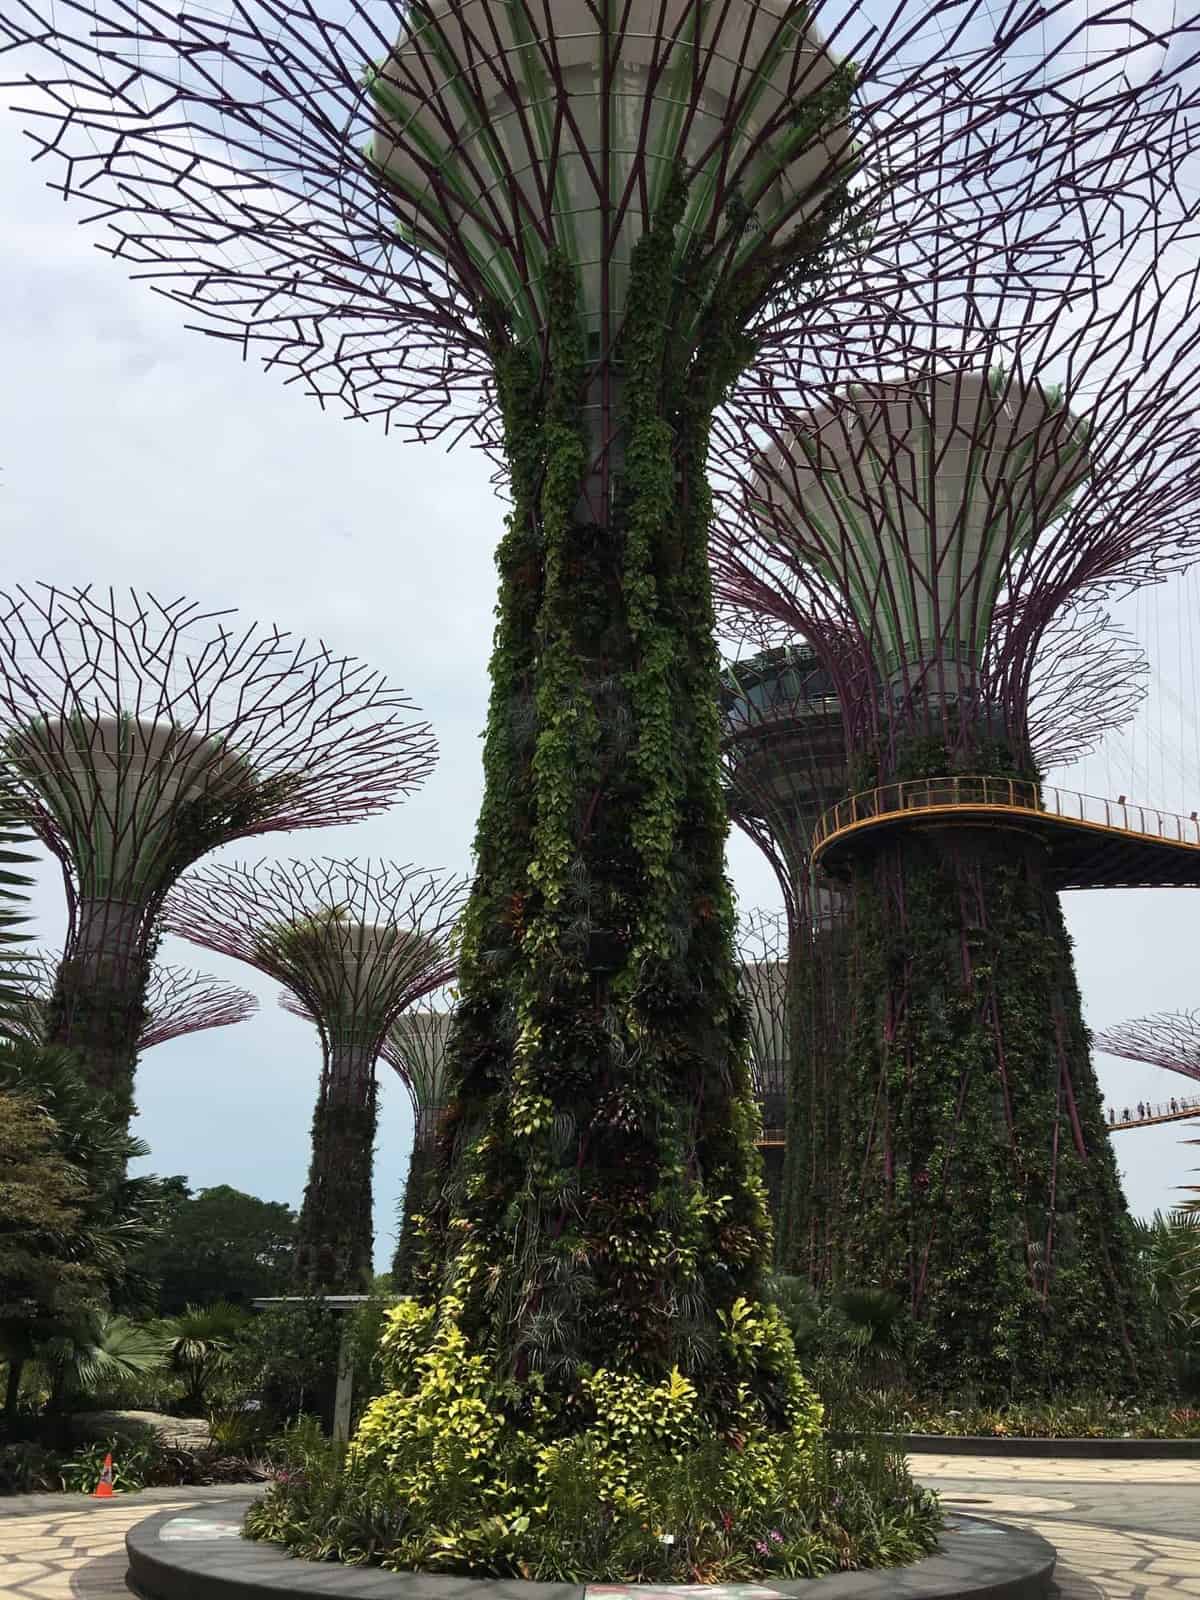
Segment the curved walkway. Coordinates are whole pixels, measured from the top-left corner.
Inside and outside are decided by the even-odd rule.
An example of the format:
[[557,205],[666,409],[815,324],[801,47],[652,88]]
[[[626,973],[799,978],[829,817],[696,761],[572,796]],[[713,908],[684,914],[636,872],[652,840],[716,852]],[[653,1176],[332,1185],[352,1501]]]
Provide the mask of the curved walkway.
[[1151,808],[1053,788],[1029,781],[968,774],[895,782],[852,795],[821,816],[812,835],[811,861],[836,877],[848,871],[847,858],[858,840],[914,826],[966,824],[1017,827],[1035,832],[1047,845],[1049,880],[1057,890],[1123,887],[1200,887],[1200,818],[1195,812],[1188,818]]
[[1054,1592],[1065,1600],[1177,1600],[1200,1596],[1200,1461],[1181,1461],[994,1458],[929,1455],[910,1456],[913,1475],[941,1493],[948,1507],[1031,1528],[1055,1546],[1059,1555]]
[[[1058,1548],[1059,1562],[1055,1592],[1063,1600],[1185,1600],[1200,1596],[1200,1461],[1173,1462],[979,1458],[929,1455],[910,1457],[915,1477],[941,1492],[949,1507],[1034,1529]],[[132,1525],[164,1509],[246,1496],[245,1485],[205,1489],[159,1489],[99,1503],[82,1496],[40,1495],[0,1499],[0,1595],[10,1600],[126,1600],[124,1536]]]

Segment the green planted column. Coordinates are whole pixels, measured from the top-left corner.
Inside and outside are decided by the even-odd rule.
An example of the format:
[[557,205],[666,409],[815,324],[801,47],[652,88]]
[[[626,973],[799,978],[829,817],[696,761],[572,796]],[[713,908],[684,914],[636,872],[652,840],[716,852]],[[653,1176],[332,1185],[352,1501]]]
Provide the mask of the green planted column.
[[1152,1393],[1163,1383],[1162,1358],[1138,1292],[1130,1221],[1102,1111],[1067,930],[1047,872],[1047,849],[1034,829],[916,825],[855,854],[851,871],[855,905],[857,1002],[845,1062],[846,1122],[837,1275],[842,1284],[891,1288],[908,1304],[914,1325],[911,1371],[930,1390],[1028,1397],[1082,1389]]

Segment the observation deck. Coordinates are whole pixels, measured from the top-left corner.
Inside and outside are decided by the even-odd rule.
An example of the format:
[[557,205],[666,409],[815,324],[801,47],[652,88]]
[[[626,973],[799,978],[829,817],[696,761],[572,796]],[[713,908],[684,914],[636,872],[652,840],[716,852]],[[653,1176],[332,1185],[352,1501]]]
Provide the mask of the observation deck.
[[1040,837],[1049,851],[1050,880],[1057,890],[1132,887],[1200,887],[1200,821],[1151,808],[1060,790],[1030,781],[987,776],[962,775],[896,782],[853,795],[823,814],[813,831],[812,862],[836,878],[848,876],[853,851],[903,828],[965,826],[1016,827]]

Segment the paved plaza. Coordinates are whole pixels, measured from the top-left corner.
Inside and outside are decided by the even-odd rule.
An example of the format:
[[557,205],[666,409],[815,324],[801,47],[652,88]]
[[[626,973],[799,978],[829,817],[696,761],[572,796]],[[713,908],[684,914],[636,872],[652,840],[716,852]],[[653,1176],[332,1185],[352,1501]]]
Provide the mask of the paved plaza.
[[[1200,1462],[1028,1460],[921,1455],[911,1457],[914,1474],[943,1495],[949,1507],[1034,1529],[1060,1552],[1056,1594],[1063,1600],[1162,1600],[1200,1597]],[[134,1524],[163,1510],[246,1496],[244,1485],[230,1488],[154,1490],[105,1502],[64,1495],[35,1495],[0,1500],[0,1595],[6,1600],[126,1600],[124,1537]]]

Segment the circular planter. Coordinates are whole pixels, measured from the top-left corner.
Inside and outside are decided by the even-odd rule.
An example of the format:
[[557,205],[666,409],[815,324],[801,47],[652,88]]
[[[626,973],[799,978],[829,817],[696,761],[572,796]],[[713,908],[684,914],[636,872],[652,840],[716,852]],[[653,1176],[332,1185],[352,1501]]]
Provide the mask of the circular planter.
[[708,1586],[628,1585],[524,1582],[511,1579],[473,1579],[456,1576],[387,1573],[376,1569],[300,1561],[273,1546],[245,1541],[238,1536],[250,1500],[234,1500],[188,1512],[167,1511],[138,1524],[127,1534],[128,1585],[143,1600],[281,1600],[282,1596],[329,1600],[619,1600],[622,1596],[725,1600],[774,1600],[778,1596],[822,1600],[1037,1600],[1049,1594],[1055,1563],[1054,1548],[1037,1535],[974,1517],[950,1515],[938,1552],[908,1567],[836,1574],[821,1579]]

